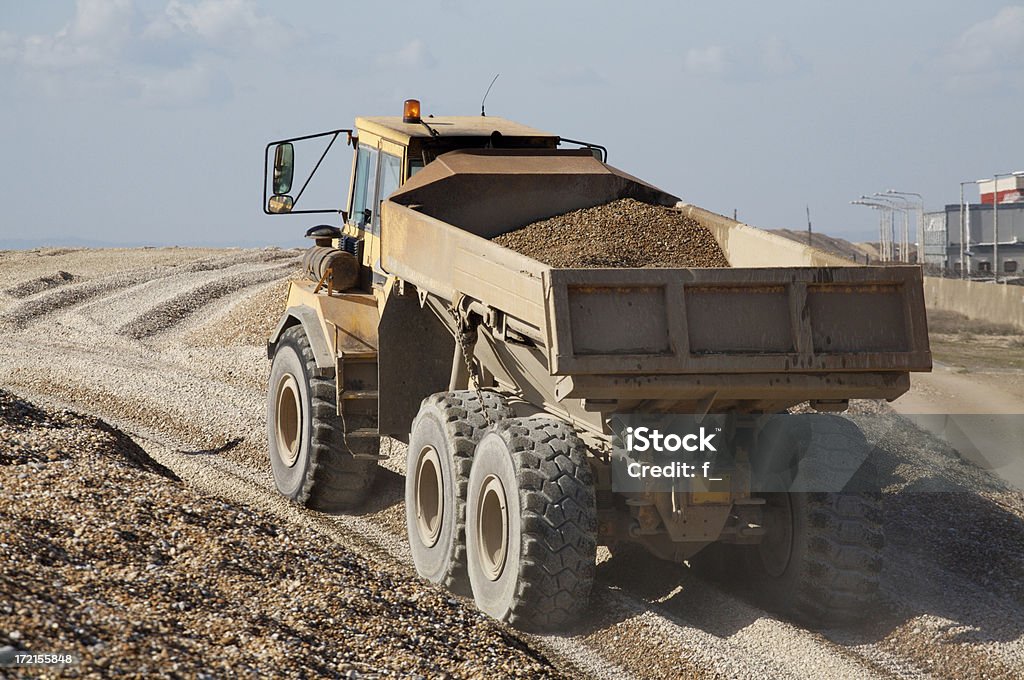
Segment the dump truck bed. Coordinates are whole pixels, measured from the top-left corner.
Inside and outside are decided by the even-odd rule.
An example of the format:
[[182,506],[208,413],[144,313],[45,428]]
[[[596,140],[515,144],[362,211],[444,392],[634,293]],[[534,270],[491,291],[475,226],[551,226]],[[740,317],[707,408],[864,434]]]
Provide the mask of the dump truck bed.
[[[448,154],[417,175],[385,205],[381,263],[384,270],[450,302],[464,295],[507,317],[543,347],[551,376],[587,376],[892,373],[931,370],[920,270],[914,266],[860,266],[692,206],[588,156],[530,152],[514,154],[474,151]],[[628,197],[675,208],[711,230],[732,266],[724,269],[557,269],[497,245],[490,238],[541,218]],[[508,198],[511,184],[519,198]]]

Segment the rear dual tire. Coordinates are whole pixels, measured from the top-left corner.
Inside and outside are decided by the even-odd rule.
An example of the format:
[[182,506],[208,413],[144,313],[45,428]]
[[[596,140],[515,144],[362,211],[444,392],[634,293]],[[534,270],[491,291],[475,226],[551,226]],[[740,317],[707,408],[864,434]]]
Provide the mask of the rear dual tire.
[[745,552],[746,566],[771,607],[813,623],[845,624],[858,622],[877,615],[880,607],[879,580],[883,562],[884,539],[877,496],[863,492],[849,493],[790,493],[766,494],[766,522],[769,532],[761,544]]
[[593,479],[585,447],[570,425],[549,417],[516,418],[501,396],[492,392],[459,391],[434,394],[424,400],[412,427],[406,471],[406,527],[414,563],[420,576],[460,594],[472,595],[481,611],[520,628],[537,631],[552,630],[571,622],[586,607],[593,581],[596,558],[596,514]]
[[478,608],[495,618],[525,630],[539,632],[556,630],[574,621],[587,606],[595,572],[597,523],[593,479],[584,444],[568,424],[548,417],[518,418],[505,421],[486,433],[477,446],[470,476],[467,504],[467,543],[470,585]]
[[501,395],[493,392],[454,391],[435,394],[424,400],[412,427],[407,458],[405,499],[407,532],[414,563],[420,576],[460,594],[469,595],[470,589],[467,571],[465,502],[475,446],[489,425],[509,418],[512,414]]
[[869,458],[870,446],[854,423],[834,415],[806,414],[773,418],[761,433],[766,444],[757,451],[762,459],[754,461],[757,479],[771,481],[766,489],[795,488],[800,491],[760,493],[765,502],[762,522],[766,532],[759,544],[746,546],[713,544],[697,555],[694,564],[711,579],[744,583],[765,606],[811,624],[852,624],[877,615],[882,605],[879,588],[884,546],[881,498],[876,472]]

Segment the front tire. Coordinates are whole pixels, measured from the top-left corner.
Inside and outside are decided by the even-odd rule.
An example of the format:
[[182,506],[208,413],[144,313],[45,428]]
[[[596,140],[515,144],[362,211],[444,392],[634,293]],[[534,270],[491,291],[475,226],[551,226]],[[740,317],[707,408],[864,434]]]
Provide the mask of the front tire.
[[574,621],[587,606],[595,572],[597,527],[594,484],[584,445],[570,425],[549,417],[514,418],[488,432],[477,446],[469,481],[467,536],[470,582],[477,607],[491,616],[528,631],[552,631]]
[[[315,376],[316,363],[305,332],[298,324],[287,329],[282,333],[275,349],[269,382],[267,430],[269,455],[275,483],[280,493],[295,502],[320,511],[337,512],[357,508],[363,504],[379,470],[376,459],[355,458],[346,444],[343,424],[336,411],[336,395],[333,380]],[[379,438],[364,439],[357,445],[361,453],[375,454],[379,447]]]

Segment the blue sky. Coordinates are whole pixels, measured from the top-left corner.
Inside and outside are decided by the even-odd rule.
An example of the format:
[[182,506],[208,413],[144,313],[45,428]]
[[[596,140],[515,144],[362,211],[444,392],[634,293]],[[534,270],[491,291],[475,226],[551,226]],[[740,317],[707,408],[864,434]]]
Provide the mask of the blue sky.
[[958,201],[958,182],[1024,168],[1024,144],[1019,122],[1024,105],[1024,3],[997,2],[764,2],[737,0],[729,3],[515,2],[259,2],[242,0],[89,0],[31,3],[2,0],[0,15],[0,123],[5,159],[0,168],[4,197],[0,241],[247,245],[300,243],[299,235],[317,216],[267,217],[260,210],[263,144],[269,139],[349,126],[356,115],[398,115],[403,98],[421,98],[425,113],[473,115],[492,75],[502,73],[488,100],[488,111],[569,137],[608,145],[611,163],[703,207],[739,217],[755,226],[805,228],[804,205],[809,204],[816,229],[862,241],[874,236],[877,215],[848,203],[861,194],[892,188],[923,193],[930,208]]

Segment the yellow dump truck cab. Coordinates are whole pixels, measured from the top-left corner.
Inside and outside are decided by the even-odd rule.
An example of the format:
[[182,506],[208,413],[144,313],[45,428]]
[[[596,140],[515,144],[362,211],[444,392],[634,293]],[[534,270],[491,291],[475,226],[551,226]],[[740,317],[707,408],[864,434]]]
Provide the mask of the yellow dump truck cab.
[[558,137],[503,118],[482,116],[428,117],[416,122],[405,122],[401,116],[385,117],[360,117],[355,120],[356,133],[353,142],[356,149],[344,233],[364,240],[362,264],[371,271],[378,270],[378,284],[382,282],[377,264],[380,258],[380,204],[411,177],[441,154],[459,149],[486,148],[554,149],[559,143]]

